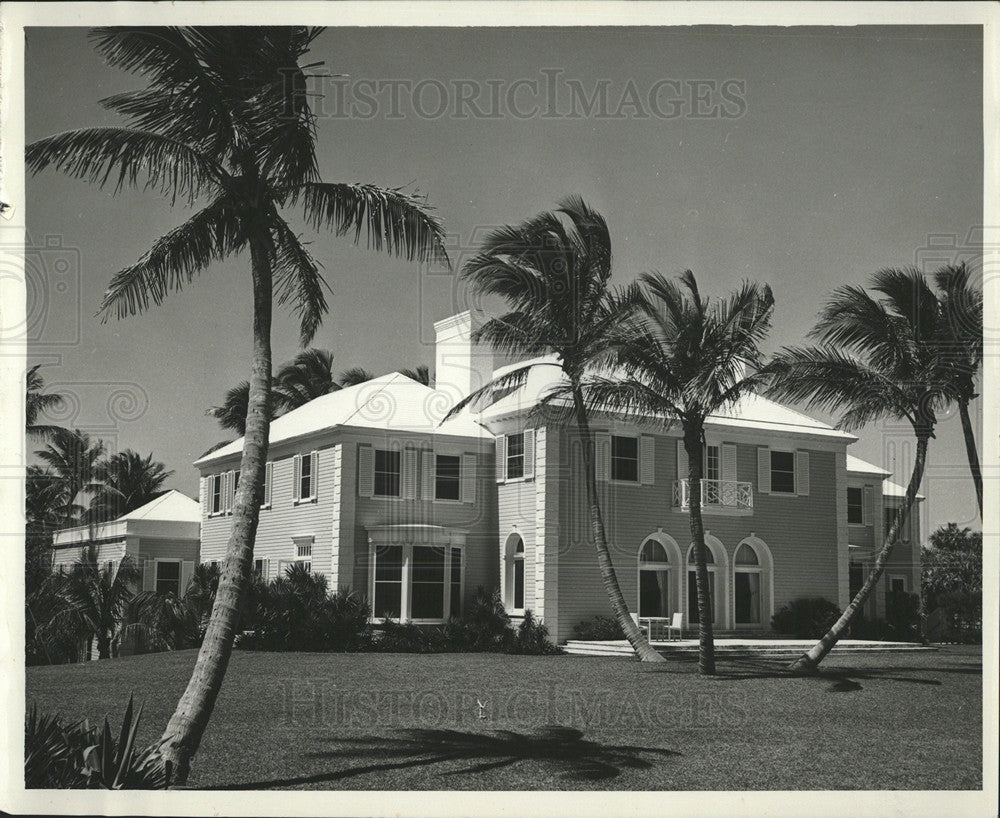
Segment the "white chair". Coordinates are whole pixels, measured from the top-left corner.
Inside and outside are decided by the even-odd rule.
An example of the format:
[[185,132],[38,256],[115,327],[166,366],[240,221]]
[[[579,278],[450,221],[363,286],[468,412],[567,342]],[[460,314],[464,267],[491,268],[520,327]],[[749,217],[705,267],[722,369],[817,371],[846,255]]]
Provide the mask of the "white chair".
[[669,625],[666,627],[668,641],[671,637],[671,634],[676,631],[677,635],[675,638],[679,640],[683,639],[684,619],[683,613],[679,612],[675,612]]

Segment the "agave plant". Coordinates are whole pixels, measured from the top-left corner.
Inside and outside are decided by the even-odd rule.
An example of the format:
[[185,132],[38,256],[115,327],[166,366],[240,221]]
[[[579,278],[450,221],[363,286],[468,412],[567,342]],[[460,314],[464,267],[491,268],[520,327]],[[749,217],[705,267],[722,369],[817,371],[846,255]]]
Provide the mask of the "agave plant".
[[84,750],[83,757],[88,789],[166,789],[170,784],[172,769],[171,761],[164,761],[156,747],[149,747],[140,751],[136,750],[135,740],[143,707],[141,703],[133,718],[133,698],[130,694],[117,743],[114,739],[106,716],[102,731],[95,729],[89,734],[96,741]]

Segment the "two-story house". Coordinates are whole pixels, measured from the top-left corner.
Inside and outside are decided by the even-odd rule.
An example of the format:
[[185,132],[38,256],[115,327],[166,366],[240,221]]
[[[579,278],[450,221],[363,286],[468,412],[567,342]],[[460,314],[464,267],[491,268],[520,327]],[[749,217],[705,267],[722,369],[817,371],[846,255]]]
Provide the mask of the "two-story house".
[[[536,359],[523,386],[496,394],[443,424],[445,409],[513,364],[470,340],[477,319],[468,311],[436,323],[435,387],[431,389],[396,373],[322,397],[272,422],[265,491],[254,555],[256,570],[269,579],[295,561],[327,574],[331,587],[364,590],[376,616],[431,624],[459,612],[476,586],[500,589],[507,610],[515,617],[530,609],[561,643],[579,621],[609,611],[597,564],[582,476],[581,441],[565,415],[535,411],[562,374],[551,359]],[[883,471],[846,454],[856,437],[765,398],[750,394],[729,412],[708,419],[704,452],[703,506],[715,627],[720,631],[765,631],[776,608],[801,596],[823,596],[843,607],[848,603],[858,567],[871,559],[894,495]],[[623,593],[637,616],[667,616],[682,610],[692,624],[698,619],[689,529],[687,465],[679,428],[667,428],[656,418],[628,418],[597,412],[591,421],[596,438],[596,470],[613,560]],[[202,562],[220,561],[225,552],[242,442],[238,440],[201,458]],[[919,547],[914,545],[889,573],[889,582],[902,578],[908,591],[919,583]],[[884,610],[884,591],[872,611]]]

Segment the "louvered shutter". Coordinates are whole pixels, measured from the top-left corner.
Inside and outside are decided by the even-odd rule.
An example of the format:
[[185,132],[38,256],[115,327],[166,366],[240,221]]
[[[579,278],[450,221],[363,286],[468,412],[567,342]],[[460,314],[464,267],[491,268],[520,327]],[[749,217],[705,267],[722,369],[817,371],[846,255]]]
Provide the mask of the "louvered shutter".
[[495,478],[497,483],[505,482],[506,476],[506,435],[498,434],[495,440]]
[[210,501],[211,503],[211,477],[202,477],[200,483],[202,516],[203,518],[207,517],[211,510]]
[[477,469],[477,457],[473,454],[463,454],[461,458],[460,475],[460,496],[461,502],[470,504],[475,503],[476,495]]
[[677,480],[687,480],[689,477],[689,465],[688,458],[683,438],[679,438],[676,442]]
[[224,494],[224,499],[225,509],[227,513],[232,513],[233,508],[234,490],[234,471],[230,471],[225,473]]
[[863,487],[862,521],[863,525],[868,526],[873,524],[873,516],[874,490],[872,486],[868,485]]
[[360,444],[358,448],[358,490],[359,496],[366,497],[372,497],[374,490],[374,451],[370,445]]
[[534,476],[535,454],[535,429],[526,429],[523,434],[524,448],[524,478],[531,478]]
[[734,482],[738,480],[737,473],[737,446],[734,444],[721,444],[721,479],[724,481]]
[[185,595],[187,588],[191,581],[195,564],[194,561],[186,560],[181,563],[180,584],[180,596],[183,597]]
[[417,450],[410,448],[405,448],[402,453],[401,460],[402,460],[401,467],[402,471],[401,480],[401,498],[410,500],[415,499],[416,495],[417,463]]
[[650,435],[642,435],[640,438],[640,482],[644,485],[652,485],[655,481],[655,438]]
[[598,433],[594,435],[595,445],[595,450],[594,459],[596,480],[604,482],[610,480],[611,436],[607,433]]
[[293,458],[293,482],[292,493],[293,501],[299,501],[301,498],[301,456],[297,454]]
[[265,467],[264,494],[263,505],[269,507],[272,501],[273,462],[266,462]]
[[805,496],[810,494],[809,461],[809,452],[802,450],[796,451],[794,480],[795,482],[796,494]]
[[435,496],[436,460],[436,455],[434,451],[430,450],[422,450],[421,455],[421,495],[424,500],[434,500]]
[[152,558],[144,557],[142,560],[142,585],[143,591],[155,591],[155,562]]
[[318,499],[318,493],[319,475],[320,473],[318,457],[319,453],[316,449],[310,453],[311,459],[310,499]]
[[758,447],[757,452],[758,492],[764,494],[770,493],[771,489],[771,466],[770,449],[767,447]]
[[271,562],[270,558],[263,558],[262,563],[261,574],[261,578],[266,582],[270,580],[270,566]]

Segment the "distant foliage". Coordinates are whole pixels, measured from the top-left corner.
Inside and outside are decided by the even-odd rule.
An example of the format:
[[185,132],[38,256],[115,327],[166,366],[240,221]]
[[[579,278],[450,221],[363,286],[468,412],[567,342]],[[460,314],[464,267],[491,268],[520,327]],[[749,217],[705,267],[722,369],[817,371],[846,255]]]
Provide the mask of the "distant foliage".
[[625,639],[624,633],[617,620],[610,616],[597,615],[590,619],[579,622],[573,628],[574,636],[577,640],[594,641],[608,641]]
[[795,600],[779,609],[772,617],[771,625],[775,632],[801,638],[817,639],[825,635],[842,614],[841,610],[833,603],[823,597],[803,598]]
[[967,643],[980,643],[982,639],[982,534],[950,523],[936,530],[930,537],[930,545],[922,550],[922,588],[926,611],[940,613],[943,626],[938,638],[944,641],[955,641]]

